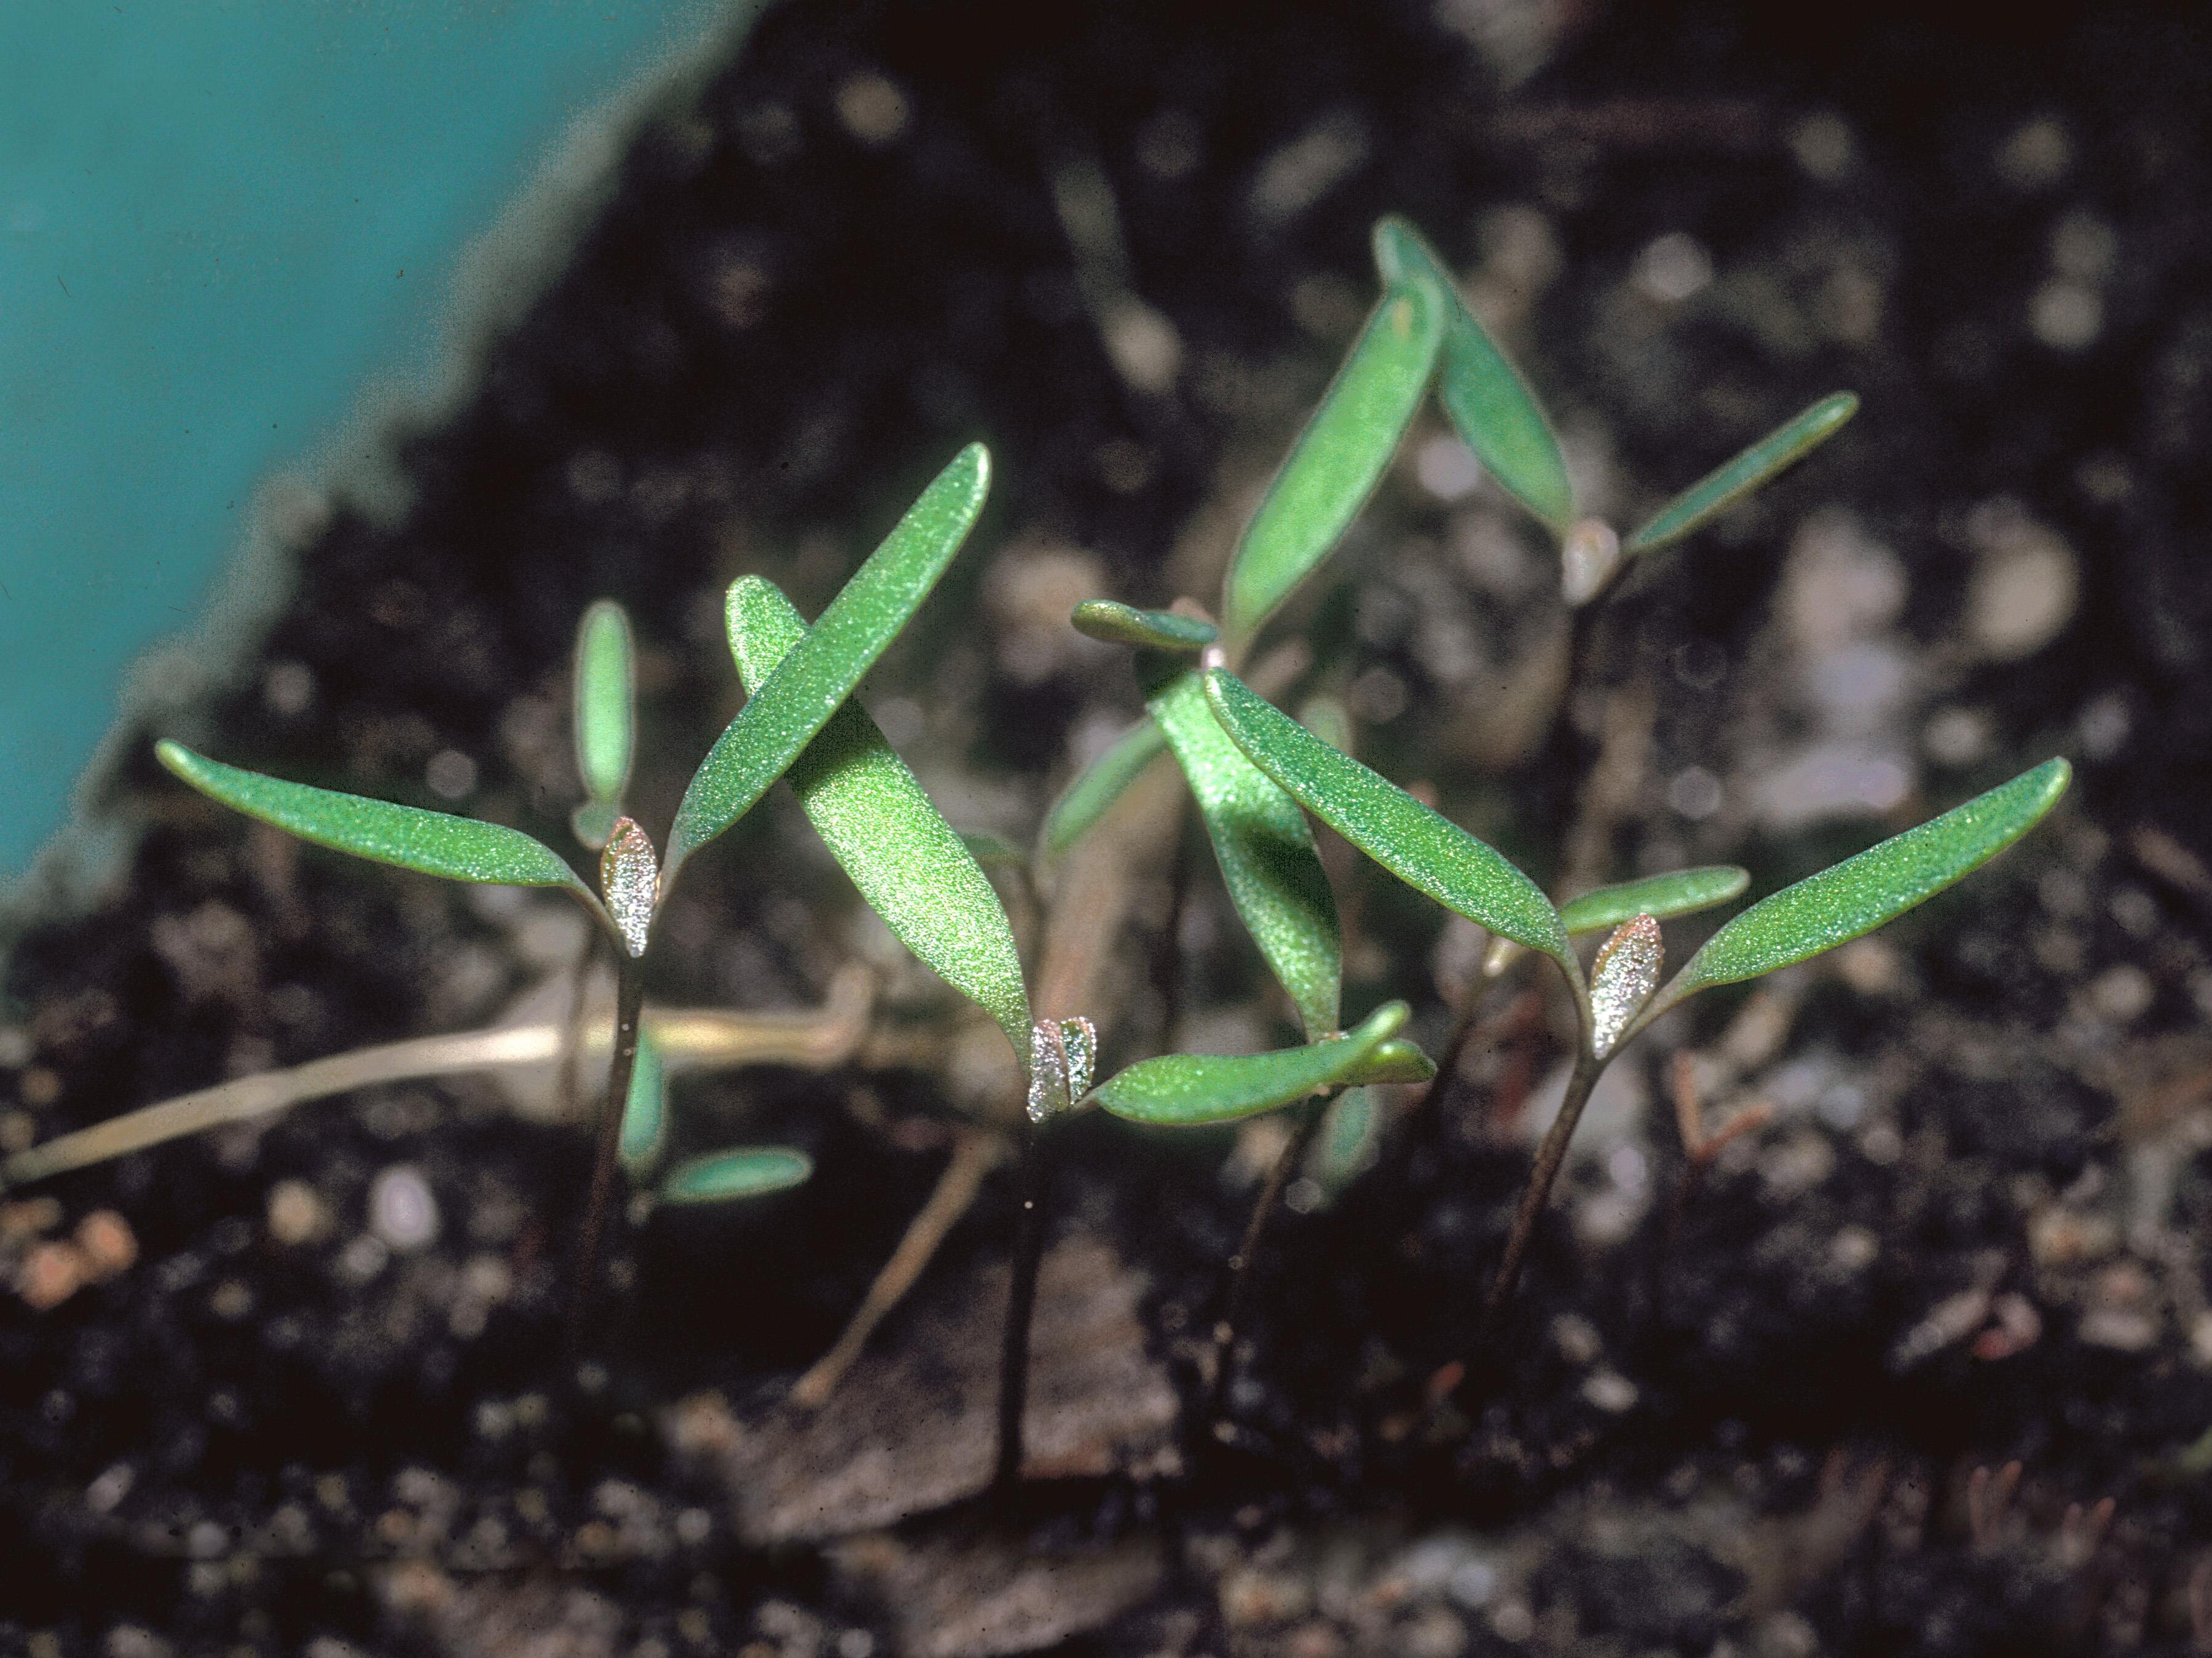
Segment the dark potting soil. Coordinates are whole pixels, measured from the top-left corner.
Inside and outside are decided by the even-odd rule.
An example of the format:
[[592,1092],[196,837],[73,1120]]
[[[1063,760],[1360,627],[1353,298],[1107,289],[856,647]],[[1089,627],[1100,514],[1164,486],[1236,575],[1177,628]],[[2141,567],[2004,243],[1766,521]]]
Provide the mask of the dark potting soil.
[[[1765,891],[2056,752],[2080,768],[2058,816],[1966,887],[1826,966],[1674,1017],[1614,1069],[1512,1312],[1478,1343],[1474,1323],[1561,1045],[1533,975],[1507,982],[1441,1104],[1400,1107],[1364,1176],[1301,1187],[1261,1259],[1231,1442],[1133,1450],[1150,1386],[1194,1409],[1205,1334],[1273,1128],[1169,1140],[1085,1121],[1069,1134],[1057,1188],[1071,1283],[1150,1384],[1091,1354],[1069,1369],[1084,1442],[1013,1520],[864,1480],[885,1525],[789,1473],[892,1444],[961,1366],[988,1371],[1013,1197],[995,1181],[847,1384],[914,1389],[917,1415],[798,1428],[776,1401],[837,1332],[947,1158],[958,1062],[702,1077],[679,1096],[692,1136],[803,1146],[813,1181],[742,1210],[653,1217],[617,1244],[612,1301],[580,1363],[562,1348],[562,1277],[587,1167],[586,1137],[521,1119],[483,1078],[381,1088],[9,1195],[0,1247],[34,1301],[33,1253],[101,1210],[128,1222],[136,1264],[47,1308],[0,1307],[0,1644],[27,1652],[957,1653],[1047,1645],[1097,1654],[2188,1651],[2212,1641],[2212,1336],[2202,1239],[2212,1213],[2212,590],[2197,562],[2212,435],[2212,61],[2201,25],[2113,6],[1987,36],[1908,8],[1858,13],[1813,38],[1717,5],[1075,6],[989,26],[957,9],[795,3],[767,16],[735,64],[640,137],[617,198],[449,423],[400,444],[405,509],[303,516],[298,589],[247,685],[191,735],[233,761],[564,835],[566,651],[585,603],[617,596],[639,625],[648,743],[634,809],[658,826],[736,701],[718,595],[738,571],[772,573],[810,615],[958,443],[992,446],[995,490],[971,549],[871,682],[871,704],[962,826],[1026,836],[1079,747],[1137,706],[1124,662],[1060,625],[1073,598],[1205,593],[1232,529],[1369,302],[1368,224],[1398,210],[1431,229],[1551,401],[1586,495],[1626,520],[1822,392],[1856,388],[1865,411],[1805,468],[1626,586],[1560,720],[1549,555],[1427,419],[1302,615],[1366,755],[1552,880],[1608,728],[1652,720],[1596,840],[1607,874],[1735,858]],[[15,944],[5,1037],[11,1146],[236,1074],[477,1023],[574,958],[568,917],[295,849],[186,795],[147,760],[118,789],[147,832],[120,891]],[[952,1011],[873,936],[800,815],[780,794],[695,866],[654,963],[659,1001],[753,1009],[811,1003],[855,954],[884,962],[893,1007],[926,1032]],[[1437,1052],[1471,945],[1399,887],[1341,860],[1352,1006],[1403,994]],[[1185,1039],[1255,1047],[1291,1034],[1200,855],[1179,934]],[[1713,1116],[1769,1106],[1676,1211],[1685,1160],[1667,1109],[1673,1050],[1692,1051]],[[1135,938],[1109,1058],[1147,1052],[1162,1016],[1157,938]],[[394,1179],[434,1204],[427,1237],[374,1224]]]

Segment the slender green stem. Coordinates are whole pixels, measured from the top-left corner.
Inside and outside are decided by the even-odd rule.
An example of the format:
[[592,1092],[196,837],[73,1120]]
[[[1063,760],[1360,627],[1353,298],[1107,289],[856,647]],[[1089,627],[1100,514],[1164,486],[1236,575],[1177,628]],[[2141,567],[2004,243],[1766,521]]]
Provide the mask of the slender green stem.
[[568,1325],[568,1341],[572,1350],[577,1345],[593,1295],[600,1242],[617,1182],[622,1124],[636,1060],[644,985],[641,961],[624,953],[617,956],[617,1015],[613,1052],[599,1131],[595,1162],[575,1265]]
[[1249,1298],[1256,1257],[1271,1220],[1298,1167],[1303,1164],[1331,1101],[1340,1090],[1332,1089],[1301,1106],[1294,1131],[1277,1157],[1255,1203],[1238,1252],[1229,1262],[1229,1283],[1222,1317],[1214,1326],[1213,1368],[1203,1418],[1209,1426],[1223,1418],[1232,1378],[1237,1338]]
[[1003,1330],[995,1459],[992,1486],[1003,1498],[1017,1488],[1024,1460],[1023,1440],[1030,1359],[1030,1338],[1039,1274],[1047,1234],[1047,1201],[1050,1179],[1047,1129],[1024,1121],[1019,1171],[1021,1200],[1006,1314]]
[[1540,1145],[1530,1178],[1514,1219],[1501,1262],[1483,1308],[1477,1328],[1478,1336],[1490,1326],[1514,1291],[1526,1253],[1560,1169],[1570,1140],[1605,1064],[1583,1051],[1571,1075],[1559,1112]]
[[585,931],[571,976],[573,991],[557,1083],[557,1099],[562,1121],[574,1121],[580,1116],[580,1070],[589,1009],[592,964],[600,934],[596,927]]

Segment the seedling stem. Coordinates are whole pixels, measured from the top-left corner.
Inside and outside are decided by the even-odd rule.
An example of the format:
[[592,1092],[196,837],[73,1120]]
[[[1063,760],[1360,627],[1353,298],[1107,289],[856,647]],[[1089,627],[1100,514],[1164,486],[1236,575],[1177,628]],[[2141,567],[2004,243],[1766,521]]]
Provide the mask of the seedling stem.
[[1586,1047],[1577,1060],[1557,1115],[1540,1143],[1531,1174],[1516,1211],[1501,1262],[1485,1302],[1478,1326],[1478,1334],[1488,1329],[1516,1287],[1524,1258],[1565,1155],[1567,1147],[1604,1065]]
[[1211,1425],[1224,1417],[1232,1381],[1237,1334],[1249,1296],[1254,1266],[1271,1220],[1296,1172],[1303,1164],[1330,1104],[1342,1090],[1331,1088],[1299,1107],[1292,1133],[1274,1161],[1256,1200],[1239,1249],[1229,1263],[1229,1280],[1223,1314],[1214,1327],[1213,1366],[1203,1420]]
[[1004,1500],[1018,1487],[1023,1462],[1023,1433],[1026,1405],[1030,1338],[1037,1282],[1048,1231],[1046,1204],[1049,1185],[1048,1126],[1024,1119],[1019,1173],[1020,1210],[1012,1271],[1007,1314],[1004,1326],[993,1490]]

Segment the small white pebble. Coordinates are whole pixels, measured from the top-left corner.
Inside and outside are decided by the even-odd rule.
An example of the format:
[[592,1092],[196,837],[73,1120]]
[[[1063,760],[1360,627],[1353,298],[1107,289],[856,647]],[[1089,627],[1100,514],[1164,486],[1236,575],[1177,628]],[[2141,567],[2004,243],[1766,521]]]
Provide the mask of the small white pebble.
[[2083,753],[2089,759],[2100,761],[2112,758],[2127,743],[2133,721],[2124,696],[2115,692],[2098,695],[2084,705],[2076,719],[2076,728]]
[[1848,1224],[1838,1231],[1829,1244],[1830,1263],[1844,1274],[1854,1275],[1871,1265],[1879,1255],[1879,1240],[1869,1228]]
[[2118,1023],[2130,1023],[2148,1010],[2156,997],[2156,984],[2144,970],[2132,964],[2120,964],[2107,970],[2090,984],[2088,994],[2093,1005],[2102,1016]]
[[2103,301],[2094,288],[2070,280],[2057,277],[2040,285],[2031,298],[2028,325],[2040,344],[2057,350],[2078,351],[2094,343],[2103,327]]
[[1638,1391],[1633,1383],[1616,1371],[1607,1368],[1598,1370],[1585,1381],[1581,1389],[1583,1399],[1594,1407],[1608,1414],[1622,1414],[1633,1408],[1639,1396]]
[[1679,303],[1692,297],[1712,282],[1714,271],[1711,256],[1701,244],[1686,234],[1678,232],[1662,235],[1646,247],[1638,259],[1633,279],[1638,289],[1649,296],[1663,303]]
[[1842,117],[1831,112],[1817,112],[1803,118],[1791,129],[1787,139],[1794,158],[1808,175],[1822,182],[1834,182],[1847,174],[1856,160],[1856,145],[1850,128]]
[[297,1179],[279,1181],[270,1191],[267,1204],[267,1227],[273,1240],[287,1247],[298,1247],[318,1242],[328,1235],[331,1227],[331,1211],[313,1186]]
[[439,1234],[440,1216],[436,1201],[418,1168],[404,1163],[386,1168],[376,1176],[369,1193],[369,1222],[374,1234],[392,1250],[401,1252],[416,1250],[432,1242]]
[[1974,765],[1987,753],[1994,736],[1991,720],[1984,710],[1952,705],[1938,710],[1923,726],[1922,741],[1924,752],[1939,765],[1960,767]]
[[460,802],[474,792],[479,775],[476,761],[457,750],[445,747],[432,756],[425,769],[425,782],[431,790],[448,801]]
[[1993,157],[1998,175],[2009,186],[2023,192],[2040,190],[2057,182],[2073,165],[2074,143],[2065,127],[2055,117],[2045,116],[2027,121],[2002,141]]
[[1438,434],[1420,445],[1415,458],[1415,473],[1422,487],[1442,502],[1457,502],[1473,492],[1480,484],[1484,470],[1473,451],[1459,438],[1449,434]]
[[340,1278],[357,1287],[365,1284],[378,1276],[388,1264],[391,1252],[382,1240],[372,1234],[363,1233],[352,1239],[337,1257],[337,1268]]
[[1719,808],[1723,799],[1723,785],[1712,773],[1701,766],[1691,765],[1676,773],[1668,783],[1667,797],[1669,807],[1680,815],[1692,821],[1704,820]]
[[853,136],[871,147],[880,147],[896,141],[905,131],[911,116],[910,104],[904,92],[885,76],[872,71],[850,76],[837,89],[835,101],[838,116]]

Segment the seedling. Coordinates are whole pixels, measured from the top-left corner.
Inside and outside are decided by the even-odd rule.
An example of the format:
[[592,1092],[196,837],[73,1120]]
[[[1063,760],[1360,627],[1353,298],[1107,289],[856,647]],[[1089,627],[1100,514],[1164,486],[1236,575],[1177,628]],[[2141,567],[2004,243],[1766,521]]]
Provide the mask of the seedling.
[[[1030,1320],[1044,1238],[1051,1129],[1090,1106],[1143,1125],[1200,1127],[1291,1107],[1297,1118],[1233,1258],[1216,1342],[1209,1416],[1218,1418],[1251,1267],[1270,1216],[1334,1104],[1355,1125],[1368,1087],[1429,1080],[1437,1068],[1403,1035],[1410,1009],[1395,1001],[1343,1027],[1341,923],[1308,818],[1316,818],[1407,883],[1492,933],[1492,976],[1515,948],[1550,957],[1570,987],[1579,1032],[1565,1099],[1542,1143],[1486,1301],[1486,1320],[1510,1297],[1577,1123],[1605,1065],[1653,1020],[1698,991],[1758,977],[1866,933],[1965,875],[2033,826],[2067,786],[2061,759],[1765,899],[1728,922],[1662,986],[1662,921],[1732,900],[1748,878],[1733,867],[1685,870],[1597,889],[1557,905],[1504,856],[1352,757],[1349,723],[1322,704],[1301,725],[1271,705],[1277,674],[1254,647],[1358,517],[1431,389],[1460,437],[1558,542],[1564,604],[1584,616],[1632,559],[1680,540],[1837,430],[1857,406],[1848,393],[1829,396],[1673,498],[1626,539],[1582,510],[1549,422],[1522,377],[1467,308],[1443,264],[1405,221],[1386,217],[1373,233],[1382,295],[1237,544],[1213,618],[1190,602],[1150,611],[1100,599],[1076,607],[1079,629],[1131,647],[1147,716],[1085,771],[1051,808],[1039,838],[1041,860],[1073,850],[1167,750],[1196,805],[1233,906],[1297,1017],[1305,1041],[1274,1053],[1145,1058],[1099,1082],[1100,1037],[1074,1008],[1067,958],[1103,948],[1111,929],[1059,926],[1088,900],[1062,886],[1047,917],[1036,1015],[1010,918],[982,864],[1021,863],[1019,853],[950,826],[854,697],[860,680],[921,605],[965,539],[984,500],[988,459],[972,446],[948,466],[811,628],[773,583],[744,576],[726,594],[727,639],[748,699],[690,779],[660,855],[624,808],[637,735],[628,619],[611,603],[592,607],[577,639],[574,733],[585,796],[571,827],[601,861],[596,892],[559,853],[517,830],[245,772],[162,742],[161,762],[214,799],[320,845],[452,880],[559,888],[583,904],[614,949],[616,994],[609,1078],[576,1268],[575,1326],[592,1284],[600,1233],[621,1172],[672,1202],[724,1201],[806,1179],[805,1158],[787,1147],[737,1148],[665,1171],[667,1072],[702,1052],[685,1015],[644,1014],[644,973],[657,919],[685,862],[738,820],[781,776],[867,902],[912,953],[990,1015],[1011,1045],[1020,1074],[1021,1210],[1000,1372],[995,1481],[1019,1477]],[[987,1126],[962,1133],[948,1167],[840,1342],[793,1389],[798,1403],[818,1403],[1006,1153],[1009,1137]],[[351,1084],[308,1066],[275,1095],[234,1084],[153,1108],[125,1133],[113,1123],[30,1152],[40,1175],[136,1144]],[[587,1047],[576,1021],[565,1043],[546,1025],[471,1034],[464,1064],[539,1063]],[[824,1065],[853,1051],[853,1021],[790,1045]],[[463,1051],[395,1049],[377,1074],[419,1075]],[[1587,968],[1573,941],[1606,933]]]
[[[988,489],[988,455],[972,444],[943,471],[809,631],[795,619],[740,711],[691,777],[671,830],[665,866],[644,831],[621,809],[635,752],[635,702],[628,623],[613,607],[594,607],[580,631],[574,735],[586,796],[573,822],[580,839],[602,849],[596,894],[552,848],[512,828],[278,779],[230,767],[164,741],[156,753],[170,771],[219,802],[319,845],[426,874],[472,882],[558,888],[580,900],[616,948],[616,1033],[594,1166],[576,1259],[572,1334],[592,1294],[599,1241],[619,1169],[648,1177],[659,1163],[666,1125],[662,1064],[653,1044],[640,1045],[645,966],[655,918],[684,862],[732,825],[788,770],[803,791],[837,767],[808,753],[817,735],[838,719],[866,716],[842,708],[854,689],[933,588],[971,529]],[[807,1178],[807,1160],[789,1147],[732,1149],[681,1165],[659,1182],[662,1201],[713,1202],[779,1190]],[[897,803],[903,820],[926,811],[943,832],[936,858],[909,866],[898,881],[859,880],[863,893],[906,938],[937,891],[968,878],[989,891],[972,858],[917,789]],[[838,848],[842,860],[876,871],[867,849]],[[881,758],[862,757],[878,773]]]
[[1614,927],[1586,971],[1572,948],[1569,920],[1527,876],[1492,849],[1361,764],[1317,740],[1221,668],[1207,674],[1206,698],[1231,740],[1306,809],[1403,881],[1495,935],[1552,958],[1567,981],[1577,1013],[1580,1039],[1560,1110],[1545,1136],[1485,1305],[1486,1320],[1509,1298],[1574,1129],[1600,1076],[1625,1044],[1669,1009],[1700,991],[1755,978],[1865,935],[1957,881],[2019,838],[2054,807],[2071,776],[2067,761],[2056,758],[1963,805],[1768,897],[1723,925],[1662,988],[1661,910],[1687,913],[1701,881],[1671,893],[1665,879],[1589,896],[1569,907],[1586,920],[1612,915],[1631,901],[1644,907]]
[[[1431,387],[1449,421],[1499,482],[1559,538],[1565,602],[1585,607],[1613,582],[1625,546],[1612,528],[1581,515],[1553,430],[1525,381],[1466,306],[1443,264],[1410,224],[1393,216],[1377,222],[1371,240],[1382,292],[1241,536],[1224,576],[1218,626],[1188,600],[1163,612],[1102,600],[1078,605],[1071,621],[1090,637],[1133,646],[1148,717],[1109,747],[1054,804],[1040,836],[1045,856],[1066,851],[1165,747],[1173,752],[1197,807],[1234,907],[1314,1043],[1337,1037],[1343,948],[1337,911],[1312,838],[1291,791],[1228,740],[1207,707],[1204,678],[1210,670],[1240,668],[1261,631],[1333,551],[1368,501]],[[1852,395],[1832,395],[1671,501],[1624,544],[1629,556],[1677,541],[1832,433],[1856,407]],[[1291,1174],[1306,1157],[1340,1082],[1305,1107],[1262,1188],[1242,1247],[1232,1260],[1227,1309],[1217,1326],[1212,1388],[1218,1415],[1252,1259]],[[1658,887],[1584,899],[1570,931],[1614,926],[1644,910],[1674,915],[1734,896],[1747,878],[1740,869],[1682,871]],[[1224,1094],[1216,1106],[1190,1104],[1179,1121],[1221,1121],[1237,1114]],[[1133,1097],[1106,1107],[1148,1120],[1170,1120]],[[1473,997],[1445,1050],[1449,1069],[1467,1038]],[[1343,1104],[1348,1116],[1372,1117],[1372,1101],[1355,1094]]]

